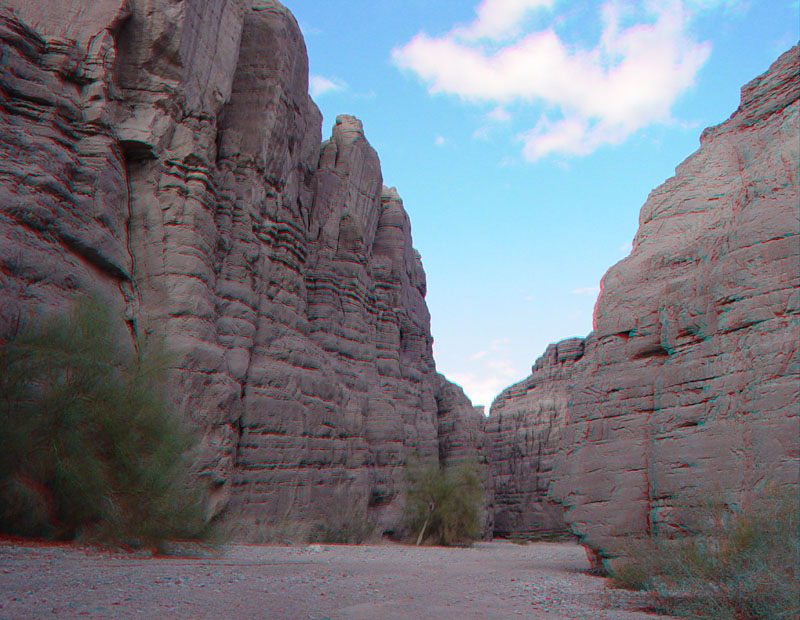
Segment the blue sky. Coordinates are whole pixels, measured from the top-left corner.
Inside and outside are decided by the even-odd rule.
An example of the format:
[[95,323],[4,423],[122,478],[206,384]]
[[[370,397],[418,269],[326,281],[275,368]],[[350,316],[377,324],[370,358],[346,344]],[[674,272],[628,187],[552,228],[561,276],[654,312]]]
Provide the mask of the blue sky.
[[631,0],[625,1],[507,0],[283,0],[299,21],[309,51],[312,95],[324,115],[323,136],[328,137],[337,113],[353,114],[362,120],[367,138],[379,153],[386,185],[397,187],[411,219],[413,237],[427,274],[437,368],[464,388],[475,404],[488,405],[502,388],[525,377],[550,342],[589,333],[599,282],[605,271],[629,252],[640,209],[650,191],[674,174],[675,167],[698,147],[701,129],[725,121],[738,105],[740,88],[798,40],[798,0]]

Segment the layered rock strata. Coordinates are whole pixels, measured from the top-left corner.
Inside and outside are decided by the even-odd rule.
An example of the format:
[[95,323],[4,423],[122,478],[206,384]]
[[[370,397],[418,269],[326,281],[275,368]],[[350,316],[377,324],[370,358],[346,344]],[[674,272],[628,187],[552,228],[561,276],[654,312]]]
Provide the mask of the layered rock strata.
[[549,346],[543,356],[536,361],[528,378],[505,389],[493,402],[486,425],[487,440],[490,445],[490,467],[495,488],[495,534],[504,537],[539,538],[557,536],[567,532],[562,507],[548,498],[547,494],[556,453],[560,446],[561,434],[568,421],[568,404],[574,386],[572,380],[576,363],[583,355],[584,339],[572,338]]
[[[800,77],[797,46],[780,57],[768,71],[743,87],[741,104],[728,121],[703,131],[700,148],[677,168],[676,175],[652,192],[643,207],[631,255],[606,272],[595,311],[595,329],[584,341],[584,352],[560,378],[563,410],[560,446],[551,475],[550,495],[566,507],[566,521],[600,560],[615,556],[625,536],[643,532],[668,532],[681,526],[675,506],[692,497],[721,493],[724,501],[735,502],[769,481],[797,486],[800,469],[800,370],[798,357],[800,297],[798,199]],[[509,438],[520,428],[538,423],[540,411],[555,399],[548,391],[540,397],[526,386],[536,381],[536,371],[530,379],[504,393],[490,422],[498,455],[498,509],[509,504],[505,489],[533,489],[532,466],[506,481],[501,477],[515,442]],[[514,411],[521,423],[500,422],[500,412]]]
[[492,538],[495,529],[495,486],[489,460],[491,449],[486,432],[486,417],[482,406],[473,406],[461,387],[450,382],[440,373],[436,399],[438,418],[439,444],[439,464],[444,467],[458,466],[463,463],[475,465],[486,489],[485,502],[481,510],[480,518],[484,538]]
[[[308,62],[300,30],[288,10],[274,0],[124,0],[11,1],[17,15],[3,9],[0,16],[3,157],[0,161],[0,322],[4,334],[42,308],[63,311],[76,292],[97,291],[115,308],[130,334],[151,334],[165,339],[177,360],[171,376],[172,398],[203,439],[197,470],[211,482],[210,514],[229,506],[241,521],[330,518],[335,510],[364,510],[386,531],[398,525],[405,479],[404,464],[409,455],[447,460],[485,454],[470,404],[450,398],[450,385],[436,373],[425,297],[426,281],[419,254],[413,249],[409,219],[395,190],[384,187],[379,160],[355,117],[339,116],[330,139],[321,144],[321,115],[308,95]],[[18,17],[37,25],[32,31]]]

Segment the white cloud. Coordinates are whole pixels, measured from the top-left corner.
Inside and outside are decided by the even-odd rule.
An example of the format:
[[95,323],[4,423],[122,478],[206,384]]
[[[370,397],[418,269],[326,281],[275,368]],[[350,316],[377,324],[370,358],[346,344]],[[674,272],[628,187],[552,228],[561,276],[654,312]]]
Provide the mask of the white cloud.
[[482,126],[475,130],[472,134],[472,138],[478,140],[488,140],[490,131],[488,126]]
[[[477,8],[477,20],[466,26],[457,26],[444,36],[431,37],[422,32],[391,53],[396,66],[414,71],[428,86],[429,92],[453,94],[470,103],[497,105],[489,114],[504,118],[504,105],[515,101],[535,108],[541,115],[535,127],[518,133],[526,159],[533,160],[555,153],[585,155],[606,144],[619,144],[635,131],[653,123],[670,121],[670,111],[677,98],[691,85],[710,52],[710,44],[693,41],[690,32],[691,11],[685,3],[719,4],[724,0],[681,0],[626,2],[611,0],[602,5],[598,18],[602,25],[601,37],[594,47],[566,43],[552,27],[525,33],[522,29],[526,15],[535,8],[549,8],[553,2],[543,0],[485,0]],[[505,40],[520,34],[513,42],[490,46],[484,39]]]
[[574,289],[571,292],[572,294],[577,295],[585,295],[594,296],[598,295],[600,291],[600,287],[596,285],[597,286],[591,286]]
[[328,78],[323,76],[311,74],[309,80],[309,92],[314,99],[327,93],[345,89],[347,84],[335,78]]
[[508,337],[492,340],[486,348],[471,355],[470,360],[455,371],[448,370],[444,372],[450,380],[460,384],[474,405],[484,405],[488,407],[496,396],[504,389],[513,383],[521,379],[521,372],[515,368],[510,358],[510,341]]
[[633,248],[632,241],[630,241],[623,244],[618,248],[620,252],[626,256],[629,255]]
[[476,8],[476,18],[469,26],[454,28],[454,35],[467,40],[486,38],[496,40],[506,40],[518,35],[521,29],[521,22],[528,13],[535,9],[548,8],[553,4],[553,0],[483,0]]
[[490,120],[500,123],[505,123],[511,120],[511,115],[506,109],[501,106],[498,106],[488,113],[487,116]]
[[442,146],[448,141],[442,136],[437,136],[434,141],[435,146]]
[[478,373],[474,372],[448,373],[447,376],[449,380],[453,381],[461,386],[474,405],[484,405],[488,408],[495,397],[504,389],[520,378],[509,362],[501,360],[494,360],[488,367],[487,371]]

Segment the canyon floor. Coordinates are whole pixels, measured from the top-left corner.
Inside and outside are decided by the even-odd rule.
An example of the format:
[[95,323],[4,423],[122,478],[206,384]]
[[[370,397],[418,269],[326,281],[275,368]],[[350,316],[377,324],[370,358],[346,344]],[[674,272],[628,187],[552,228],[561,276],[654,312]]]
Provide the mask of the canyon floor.
[[573,543],[535,543],[520,545],[502,541],[479,543],[470,548],[412,547],[392,544],[283,546],[231,544],[206,557],[148,557],[106,552],[72,546],[23,545],[0,541],[0,620],[39,618],[125,619],[130,618],[310,620],[479,619],[597,619],[644,620],[665,617],[646,613],[642,595],[606,588],[606,580],[585,573],[589,566],[582,547]]

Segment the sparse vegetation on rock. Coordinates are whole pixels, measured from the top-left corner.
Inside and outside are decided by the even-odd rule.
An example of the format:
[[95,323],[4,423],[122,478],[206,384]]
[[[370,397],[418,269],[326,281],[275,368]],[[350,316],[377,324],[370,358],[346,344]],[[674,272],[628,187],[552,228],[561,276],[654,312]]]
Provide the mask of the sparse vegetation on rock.
[[613,566],[612,585],[628,589],[649,590],[659,611],[692,618],[755,620],[792,620],[800,617],[800,516],[796,488],[768,486],[755,493],[739,506],[719,499],[680,502],[678,516],[684,532],[673,536],[657,536],[631,541],[626,550],[627,558]]
[[359,544],[369,541],[375,534],[376,528],[374,523],[367,517],[366,510],[356,502],[348,508],[344,507],[338,512],[334,511],[328,522],[318,522],[312,527],[309,537],[309,542]]
[[166,540],[198,537],[209,533],[202,509],[202,491],[190,480],[188,455],[194,441],[173,414],[163,394],[166,365],[165,356],[154,347],[123,348],[111,311],[92,297],[79,302],[72,313],[34,322],[0,345],[0,533],[56,539],[77,538],[132,547],[161,547]]

